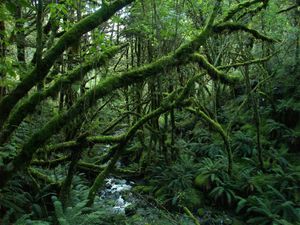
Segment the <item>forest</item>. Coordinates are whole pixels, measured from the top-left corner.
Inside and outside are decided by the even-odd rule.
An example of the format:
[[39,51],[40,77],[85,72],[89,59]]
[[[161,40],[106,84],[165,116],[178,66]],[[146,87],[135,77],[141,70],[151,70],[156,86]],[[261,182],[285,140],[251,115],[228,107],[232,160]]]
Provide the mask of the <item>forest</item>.
[[0,225],[225,225],[300,225],[300,0],[0,0]]

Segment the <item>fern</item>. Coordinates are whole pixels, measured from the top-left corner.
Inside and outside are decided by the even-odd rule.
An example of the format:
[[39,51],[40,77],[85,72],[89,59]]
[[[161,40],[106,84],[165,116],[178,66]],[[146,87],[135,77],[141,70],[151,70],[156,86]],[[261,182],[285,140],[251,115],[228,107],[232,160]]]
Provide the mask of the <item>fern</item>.
[[230,206],[236,199],[236,195],[234,191],[232,186],[228,184],[223,184],[222,186],[218,186],[213,189],[210,193],[209,196],[213,198],[214,198],[215,201],[220,200],[223,204],[226,203]]
[[253,155],[254,153],[254,144],[252,138],[248,135],[243,132],[239,131],[238,131],[234,133],[232,142],[233,144],[233,149],[238,152],[239,155],[248,157]]
[[14,225],[50,225],[50,223],[46,221],[36,220],[32,220],[30,219],[30,215],[26,214],[27,215],[24,215],[15,222]]
[[286,199],[286,197],[273,187],[268,184],[268,191],[264,195],[260,196],[251,196],[246,199],[241,198],[236,209],[239,213],[242,209],[247,208],[246,212],[252,217],[247,222],[250,224],[281,224],[277,221],[282,221],[286,224],[291,223],[295,223],[295,224],[300,222],[300,218],[299,209],[297,209],[295,204],[291,201]]
[[12,214],[17,217],[21,217],[19,216],[26,213],[30,204],[30,200],[28,199],[29,193],[23,191],[23,188],[19,177],[16,177],[15,179],[10,182],[8,186],[2,189],[0,193],[0,207],[6,209],[10,209],[10,214]]
[[73,206],[68,207],[65,209],[63,209],[62,204],[54,195],[52,199],[55,210],[55,217],[57,222],[61,225],[84,225],[88,224],[93,225],[119,224],[124,220],[123,216],[114,214],[113,211],[108,209],[107,207],[98,205],[94,207],[90,208],[91,207],[85,207],[87,200],[78,202]]
[[295,100],[297,99],[291,98],[289,99],[283,99],[278,101],[277,109],[279,112],[283,112],[289,109],[291,109],[291,110],[299,112],[300,110],[300,105],[299,101]]
[[181,193],[188,189],[192,187],[195,176],[196,176],[199,165],[194,162],[193,158],[187,155],[182,155],[173,165],[157,167],[153,168],[152,173],[151,185],[155,187],[156,191],[156,195],[161,197],[161,200],[163,203],[172,202],[173,206],[177,204],[181,197]]

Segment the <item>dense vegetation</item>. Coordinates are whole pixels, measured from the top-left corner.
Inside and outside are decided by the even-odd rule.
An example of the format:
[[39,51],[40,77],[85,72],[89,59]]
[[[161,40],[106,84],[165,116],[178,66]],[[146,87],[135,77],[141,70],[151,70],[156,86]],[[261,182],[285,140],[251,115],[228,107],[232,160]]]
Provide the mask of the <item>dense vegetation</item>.
[[[300,88],[300,39],[300,0],[294,0],[81,0],[1,0],[0,5],[0,224],[57,224],[61,225],[98,224],[163,224],[232,224],[293,225],[300,224]],[[104,197],[109,184],[115,178],[124,179],[134,186],[122,197],[133,202],[125,208],[125,213],[113,211],[115,201]]]

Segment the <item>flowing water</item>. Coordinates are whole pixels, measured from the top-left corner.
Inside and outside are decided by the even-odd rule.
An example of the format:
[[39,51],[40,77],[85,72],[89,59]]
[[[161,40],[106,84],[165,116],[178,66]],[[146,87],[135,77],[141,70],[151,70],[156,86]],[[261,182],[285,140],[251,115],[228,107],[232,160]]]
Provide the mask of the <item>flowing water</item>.
[[106,179],[105,189],[103,189],[100,193],[100,199],[112,203],[113,206],[112,209],[115,213],[125,214],[125,208],[133,204],[134,202],[133,194],[130,192],[134,183],[135,182],[128,181],[124,179],[120,179],[112,177]]

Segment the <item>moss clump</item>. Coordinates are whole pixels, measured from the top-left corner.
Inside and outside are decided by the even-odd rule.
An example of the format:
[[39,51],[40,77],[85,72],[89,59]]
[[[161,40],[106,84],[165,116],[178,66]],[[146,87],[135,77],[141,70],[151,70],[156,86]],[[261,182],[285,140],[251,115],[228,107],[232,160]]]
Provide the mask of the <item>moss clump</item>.
[[203,208],[199,208],[197,211],[198,216],[203,217],[205,214],[205,209]]
[[183,193],[182,204],[192,210],[196,209],[200,207],[203,207],[204,203],[204,197],[203,193],[198,190],[194,188],[187,188]]
[[200,174],[195,178],[194,182],[195,186],[199,188],[204,190],[208,190],[211,189],[211,183],[209,175],[205,174]]
[[153,192],[154,188],[153,186],[142,185],[138,185],[136,186],[132,189],[136,192],[138,192],[148,194],[152,192]]

